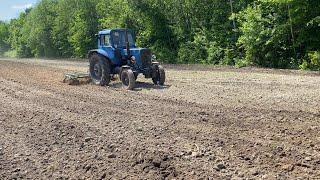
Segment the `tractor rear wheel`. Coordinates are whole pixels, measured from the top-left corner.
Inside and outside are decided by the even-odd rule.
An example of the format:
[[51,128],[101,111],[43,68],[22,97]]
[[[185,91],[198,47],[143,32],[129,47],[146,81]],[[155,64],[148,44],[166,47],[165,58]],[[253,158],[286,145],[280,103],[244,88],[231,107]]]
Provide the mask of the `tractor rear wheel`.
[[110,66],[109,61],[105,58],[97,54],[93,54],[90,58],[89,61],[90,65],[89,66],[89,72],[93,83],[97,85],[104,86],[109,84],[111,79],[110,72]]
[[165,75],[165,71],[163,67],[160,65],[158,65],[155,69],[156,73],[155,71],[155,75],[152,79],[153,83],[156,85],[162,85],[160,86],[164,85],[166,77]]
[[124,89],[129,90],[133,90],[135,86],[136,81],[135,76],[132,70],[130,69],[124,69],[121,73],[121,79],[123,86]]

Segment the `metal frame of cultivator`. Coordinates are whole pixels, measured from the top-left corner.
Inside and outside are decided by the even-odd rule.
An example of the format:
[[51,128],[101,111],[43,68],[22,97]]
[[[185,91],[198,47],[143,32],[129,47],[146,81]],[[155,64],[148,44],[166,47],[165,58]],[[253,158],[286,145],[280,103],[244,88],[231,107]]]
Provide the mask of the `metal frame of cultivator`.
[[69,85],[77,85],[81,84],[81,82],[89,83],[91,80],[90,75],[87,73],[74,72],[70,73],[66,73],[64,76],[64,78],[63,83],[67,83]]

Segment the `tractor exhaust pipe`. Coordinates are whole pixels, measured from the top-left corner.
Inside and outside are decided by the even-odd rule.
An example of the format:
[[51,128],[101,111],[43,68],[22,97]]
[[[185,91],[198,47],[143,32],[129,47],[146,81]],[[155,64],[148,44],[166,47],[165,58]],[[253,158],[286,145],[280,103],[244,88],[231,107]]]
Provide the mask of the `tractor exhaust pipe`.
[[130,47],[128,34],[128,30],[126,28],[125,33],[125,38],[126,44],[127,56],[129,60],[130,57]]

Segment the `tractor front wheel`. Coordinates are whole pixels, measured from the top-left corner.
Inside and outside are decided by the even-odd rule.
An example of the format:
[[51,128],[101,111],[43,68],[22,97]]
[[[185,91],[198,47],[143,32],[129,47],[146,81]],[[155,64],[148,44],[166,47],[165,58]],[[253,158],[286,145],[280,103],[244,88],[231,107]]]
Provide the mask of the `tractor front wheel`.
[[159,85],[163,86],[165,82],[166,76],[165,77],[165,72],[164,68],[160,65],[156,67],[155,66],[154,72],[155,70],[152,80],[155,85]]
[[109,84],[111,79],[110,72],[110,68],[109,61],[103,57],[97,54],[93,54],[90,58],[89,61],[90,65],[89,66],[90,77],[91,77],[93,83],[97,85],[104,86]]
[[135,86],[136,81],[135,76],[132,70],[130,69],[124,69],[121,73],[121,79],[123,86],[124,89],[129,90],[133,90]]

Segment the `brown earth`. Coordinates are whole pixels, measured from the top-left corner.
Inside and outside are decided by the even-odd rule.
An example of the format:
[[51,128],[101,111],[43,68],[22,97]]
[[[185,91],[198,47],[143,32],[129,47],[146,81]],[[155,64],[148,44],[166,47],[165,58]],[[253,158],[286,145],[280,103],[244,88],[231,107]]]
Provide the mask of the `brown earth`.
[[167,179],[316,179],[320,177],[320,77],[317,73],[282,70],[272,70],[252,68],[242,69],[208,67],[204,66],[167,66],[167,85],[163,87],[153,86],[150,80],[139,77],[136,91],[125,91],[117,80],[108,87],[102,87],[85,84],[78,86],[72,86],[62,83],[64,73],[72,71],[86,72],[87,62],[47,60],[7,60],[1,59],[0,66],[0,179]]

